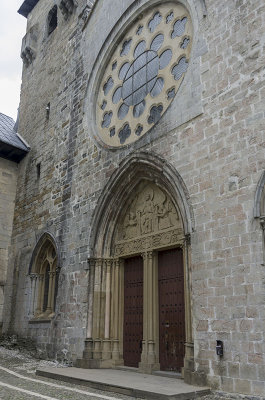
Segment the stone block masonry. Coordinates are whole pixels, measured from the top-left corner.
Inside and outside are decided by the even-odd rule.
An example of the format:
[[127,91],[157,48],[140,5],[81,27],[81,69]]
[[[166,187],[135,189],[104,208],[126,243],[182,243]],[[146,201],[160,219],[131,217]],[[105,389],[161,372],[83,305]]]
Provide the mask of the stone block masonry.
[[4,294],[6,279],[8,260],[8,254],[11,240],[12,228],[14,212],[16,189],[18,168],[17,164],[11,161],[0,158],[0,333],[2,328],[3,318]]
[[[192,329],[194,348],[194,371],[205,378],[204,383],[219,391],[255,396],[264,396],[264,357],[264,308],[265,298],[264,239],[259,220],[253,218],[254,201],[257,185],[265,169],[264,149],[265,145],[264,119],[265,101],[264,49],[265,9],[263,0],[206,0],[207,14],[200,12],[199,2],[188,0],[181,1],[192,13],[195,39],[192,50],[189,74],[198,82],[197,95],[200,99],[201,114],[185,90],[187,82],[183,80],[180,93],[184,93],[190,119],[180,119],[185,123],[177,124],[173,112],[168,113],[142,138],[131,145],[114,150],[99,144],[93,133],[91,115],[87,113],[88,82],[94,73],[93,68],[104,44],[115,25],[137,10],[133,0],[116,0],[114,9],[112,2],[96,1],[85,29],[81,16],[87,1],[80,1],[72,16],[67,20],[58,12],[58,26],[49,37],[44,33],[49,4],[42,0],[33,9],[28,19],[28,30],[35,25],[38,29],[35,60],[23,72],[19,131],[31,146],[30,154],[20,163],[7,286],[8,292],[4,312],[4,330],[26,337],[36,338],[39,348],[49,357],[73,361],[82,356],[87,330],[87,312],[89,300],[89,266],[86,260],[94,254],[90,247],[91,237],[96,227],[90,225],[103,191],[110,179],[132,155],[146,152],[156,158],[160,157],[177,171],[185,185],[192,216],[190,242],[190,262]],[[44,232],[52,234],[60,248],[60,273],[55,317],[52,321],[29,324],[31,289],[28,273],[34,247]],[[215,352],[216,339],[224,342],[224,356],[220,358]],[[50,102],[50,113],[47,119],[46,106]],[[37,163],[41,166],[39,178],[36,172]],[[147,2],[143,0],[136,3],[140,8]],[[177,95],[176,102],[181,102]]]

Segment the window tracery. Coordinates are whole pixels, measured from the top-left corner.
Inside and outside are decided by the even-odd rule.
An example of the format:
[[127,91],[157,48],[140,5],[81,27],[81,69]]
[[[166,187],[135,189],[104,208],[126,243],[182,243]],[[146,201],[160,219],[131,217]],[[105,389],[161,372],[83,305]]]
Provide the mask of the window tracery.
[[182,5],[171,2],[167,2],[148,11],[128,30],[123,39],[115,48],[101,81],[97,98],[96,111],[100,137],[106,144],[116,147],[129,144],[137,140],[157,123],[170,105],[178,91],[189,66],[192,41],[192,25],[189,13]]
[[46,239],[36,257],[30,274],[31,284],[31,307],[30,314],[32,318],[32,321],[37,320],[50,320],[54,315],[57,289],[58,285],[59,270],[57,267],[57,257],[56,250],[53,243],[48,239]]

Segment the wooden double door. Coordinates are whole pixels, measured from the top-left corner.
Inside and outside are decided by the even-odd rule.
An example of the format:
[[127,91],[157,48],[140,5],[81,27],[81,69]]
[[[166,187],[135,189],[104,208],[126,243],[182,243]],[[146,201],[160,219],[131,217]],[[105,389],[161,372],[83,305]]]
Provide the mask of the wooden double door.
[[141,357],[143,334],[143,264],[142,257],[139,256],[131,258],[125,260],[124,269],[124,322],[123,345],[123,356],[125,365],[131,367],[138,367]]
[[[159,319],[159,355],[160,369],[180,372],[184,362],[185,350],[185,316],[184,293],[184,274],[182,250],[179,248],[158,252],[158,306]],[[143,257],[137,256],[125,260],[124,267],[124,319],[123,352],[124,362],[125,366],[138,367],[141,358],[143,334],[143,297],[149,295],[143,293]]]

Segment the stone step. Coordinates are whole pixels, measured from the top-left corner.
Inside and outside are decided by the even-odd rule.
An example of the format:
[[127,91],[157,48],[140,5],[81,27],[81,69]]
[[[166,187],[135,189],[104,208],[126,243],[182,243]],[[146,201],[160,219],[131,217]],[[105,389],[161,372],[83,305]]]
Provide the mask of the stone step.
[[178,379],[174,379],[166,377],[143,374],[136,372],[113,369],[86,369],[70,367],[68,368],[42,368],[37,370],[36,375],[50,378],[90,387],[100,390],[117,393],[134,397],[151,400],[185,400],[196,399],[199,397],[204,396],[210,393],[210,389],[206,387],[200,387],[189,385]]
[[153,370],[152,375],[164,377],[176,379],[183,379],[181,373],[178,373],[170,371],[162,371],[158,370],[160,371],[154,371]]
[[[176,379],[183,379],[181,373],[177,373],[172,371],[162,371],[158,370],[152,372],[152,375],[166,377]],[[122,366],[118,366],[114,369],[119,370],[134,372],[141,373],[138,368],[134,367]]]

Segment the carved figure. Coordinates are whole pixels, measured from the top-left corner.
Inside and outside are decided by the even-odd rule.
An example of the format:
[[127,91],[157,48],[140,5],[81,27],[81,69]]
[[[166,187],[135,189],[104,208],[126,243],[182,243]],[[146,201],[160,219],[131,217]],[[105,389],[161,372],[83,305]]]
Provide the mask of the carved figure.
[[153,184],[147,184],[142,183],[139,187],[136,195],[131,199],[126,213],[119,226],[118,234],[119,240],[126,240],[153,233],[159,232],[177,226],[179,218],[176,210],[172,202],[165,193]]
[[124,222],[125,232],[124,230],[125,236],[126,238],[130,239],[136,236],[137,234],[137,219],[135,214],[133,211],[129,211],[129,212],[126,216]]
[[147,234],[153,232],[153,220],[154,212],[153,195],[153,190],[147,190],[145,194],[145,201],[142,210],[137,211],[140,213],[141,229],[141,234]]
[[171,201],[168,201],[168,208],[169,214],[170,226],[174,226],[177,225],[178,221],[179,221],[179,217],[175,208]]
[[168,228],[172,225],[170,221],[169,214],[168,204],[165,197],[163,202],[158,203],[156,206],[156,214],[158,221],[158,229],[160,230]]

